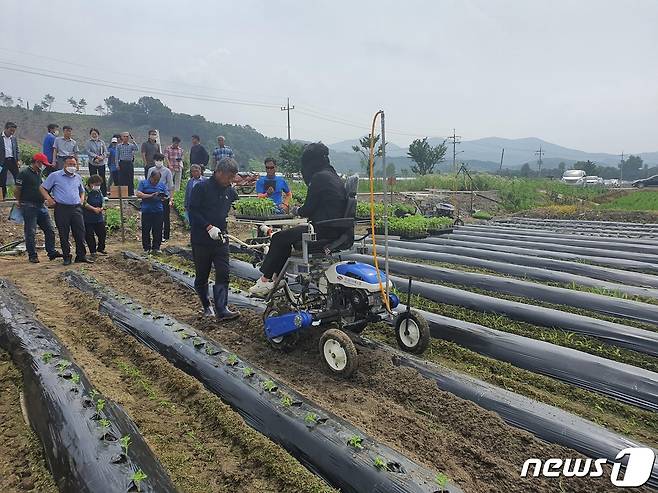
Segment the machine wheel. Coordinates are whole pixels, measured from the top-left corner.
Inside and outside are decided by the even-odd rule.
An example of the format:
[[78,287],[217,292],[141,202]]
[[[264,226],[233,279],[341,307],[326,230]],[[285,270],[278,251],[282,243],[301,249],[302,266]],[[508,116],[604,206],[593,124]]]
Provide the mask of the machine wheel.
[[319,348],[321,356],[326,366],[332,374],[345,378],[350,377],[358,367],[358,355],[354,344],[347,334],[338,329],[329,329],[322,334],[319,343]]
[[[273,338],[272,339],[266,338],[270,346],[275,349],[286,353],[291,351],[295,347],[299,340],[299,332],[294,332],[294,333],[279,337]],[[279,315],[279,312],[275,309],[268,309],[264,314],[264,319],[270,317]]]
[[395,322],[395,334],[398,345],[403,351],[415,354],[422,354],[428,347],[430,340],[430,332],[428,323],[426,319],[413,309],[409,312],[403,312],[398,315]]

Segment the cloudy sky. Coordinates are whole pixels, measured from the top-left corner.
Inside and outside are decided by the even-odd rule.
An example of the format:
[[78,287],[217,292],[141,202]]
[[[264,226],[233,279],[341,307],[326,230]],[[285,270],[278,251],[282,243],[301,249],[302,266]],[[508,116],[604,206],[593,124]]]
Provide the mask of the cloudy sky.
[[0,48],[0,90],[35,103],[48,91],[56,97],[55,110],[69,112],[68,97],[86,97],[90,111],[110,94],[131,101],[145,94],[160,98],[175,111],[203,115],[215,121],[252,125],[266,135],[286,137],[285,113],[279,109],[289,95],[296,109],[291,112],[293,138],[334,142],[365,134],[375,110],[385,109],[389,141],[406,146],[414,136],[446,136],[454,127],[465,140],[490,136],[513,138],[533,136],[581,150],[616,153],[658,151],[658,0],[422,0],[393,1],[213,0],[65,1],[20,0],[4,5],[3,42]]

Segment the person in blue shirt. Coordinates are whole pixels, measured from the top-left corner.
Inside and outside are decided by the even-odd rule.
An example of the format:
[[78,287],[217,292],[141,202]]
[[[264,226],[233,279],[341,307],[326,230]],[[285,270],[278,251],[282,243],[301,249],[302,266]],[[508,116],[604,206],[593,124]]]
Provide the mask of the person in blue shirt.
[[85,227],[86,241],[91,257],[95,258],[97,253],[105,255],[106,227],[104,213],[104,197],[102,191],[103,176],[97,175],[91,175],[87,181],[87,193],[83,211]]
[[54,143],[56,138],[59,133],[59,126],[56,124],[50,123],[47,128],[47,132],[43,139],[42,150],[43,154],[45,154],[48,160],[48,164],[45,169],[45,175],[47,176],[52,172],[57,171],[53,162],[53,149]]
[[161,173],[157,171],[152,171],[149,178],[141,180],[139,183],[136,195],[141,201],[142,245],[145,253],[159,254],[162,240],[162,232],[164,220],[164,210],[162,199],[169,197],[168,189],[164,183],[160,183]]
[[277,212],[281,214],[288,213],[290,200],[292,196],[289,186],[284,178],[276,175],[276,159],[269,157],[264,160],[266,175],[260,177],[256,183],[256,191],[259,198],[268,198],[272,200],[277,207]]
[[108,148],[108,165],[110,174],[107,186],[108,188],[112,185],[118,186],[119,184],[118,168],[117,161],[117,152],[118,138],[115,134],[111,140],[110,146]]

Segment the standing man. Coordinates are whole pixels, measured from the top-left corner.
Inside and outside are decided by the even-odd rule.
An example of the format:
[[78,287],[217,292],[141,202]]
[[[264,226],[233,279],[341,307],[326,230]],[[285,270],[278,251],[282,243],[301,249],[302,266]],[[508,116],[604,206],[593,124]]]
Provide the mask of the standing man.
[[21,208],[24,220],[24,235],[29,261],[33,263],[39,263],[36,248],[36,225],[43,231],[45,239],[45,247],[49,260],[62,257],[61,253],[55,250],[55,235],[48,211],[44,204],[44,199],[40,192],[42,167],[50,163],[44,153],[37,153],[32,158],[31,165],[21,170],[16,180],[15,195],[18,205]]
[[134,196],[134,160],[135,154],[139,149],[134,139],[129,132],[122,132],[121,137],[121,142],[117,147],[118,169],[119,186],[128,186],[128,196]]
[[163,212],[163,199],[167,198],[168,194],[167,190],[164,184],[160,182],[160,171],[154,168],[152,168],[148,179],[141,180],[138,185],[137,196],[141,201],[142,243],[144,252],[148,254],[159,254],[162,238]]
[[281,176],[276,176],[276,159],[269,157],[264,160],[266,175],[260,177],[256,183],[256,191],[259,198],[268,198],[272,200],[277,207],[277,213],[287,213],[289,209],[289,204],[292,194],[286,180]]
[[174,184],[174,190],[176,191],[180,190],[182,177],[183,159],[183,150],[180,146],[181,139],[175,135],[172,139],[172,144],[167,147],[164,154],[166,158],[168,168],[172,173]]
[[90,159],[88,165],[89,175],[99,175],[102,180],[100,186],[101,193],[103,196],[107,196],[107,189],[105,171],[108,153],[106,144],[100,137],[99,129],[93,128],[89,131],[90,137],[86,145],[86,151]]
[[209,159],[209,155],[207,151],[204,146],[200,142],[200,137],[197,135],[192,135],[191,139],[192,141],[192,145],[190,149],[190,162],[191,166],[195,164],[201,166],[201,173],[203,176],[203,173],[208,166]]
[[40,187],[41,194],[49,207],[54,207],[55,222],[59,235],[65,265],[70,265],[72,261],[69,233],[72,231],[76,247],[75,263],[94,263],[86,257],[84,220],[82,206],[84,201],[85,193],[81,177],[77,172],[78,164],[75,156],[68,156],[64,164],[64,169],[56,171],[50,174]]
[[171,221],[170,222],[171,208],[173,204],[173,196],[174,186],[172,173],[164,164],[165,156],[157,152],[154,157],[154,161],[155,165],[150,169],[146,178],[148,180],[154,172],[158,172],[160,176],[159,183],[164,185],[168,193],[167,198],[162,198],[163,226],[160,230],[162,233],[162,242],[164,243],[168,241],[170,237]]
[[54,151],[53,156],[56,170],[62,170],[65,162],[68,157],[72,157],[76,158],[76,163],[79,150],[76,141],[72,137],[72,127],[67,125],[63,127],[63,136],[56,137],[53,146]]
[[238,169],[237,163],[231,158],[224,158],[218,162],[211,178],[200,183],[192,189],[189,207],[191,241],[196,274],[195,289],[202,304],[205,316],[212,316],[213,313],[209,303],[208,282],[211,266],[215,268],[215,283],[213,287],[214,308],[217,321],[221,322],[234,319],[240,316],[240,312],[232,312],[227,307],[229,283],[229,246],[225,234],[227,230],[227,217],[233,202],[239,197],[232,184]]
[[211,165],[211,171],[215,169],[219,161],[224,158],[234,158],[234,154],[231,148],[225,145],[225,136],[218,136],[217,141],[218,145],[213,152],[213,162]]
[[202,175],[202,170],[200,165],[196,164],[192,164],[190,167],[190,172],[191,176],[187,183],[185,193],[184,203],[185,217],[189,224],[189,214],[188,212],[191,194],[194,187],[206,179]]
[[19,172],[18,168],[19,152],[17,139],[15,135],[17,125],[12,122],[6,122],[0,143],[0,187],[2,191],[2,195],[6,201],[7,193],[6,181],[8,172],[11,172],[15,183]]
[[53,149],[55,140],[59,133],[59,126],[52,123],[48,125],[46,134],[44,137],[42,147],[42,153],[48,158],[48,163],[46,164],[45,173],[48,174],[55,170],[55,164],[53,160]]
[[144,174],[145,178],[148,177],[148,172],[150,168],[154,166],[154,157],[156,153],[161,153],[160,145],[157,141],[157,131],[154,129],[150,129],[148,132],[148,140],[141,145],[141,154],[144,165]]

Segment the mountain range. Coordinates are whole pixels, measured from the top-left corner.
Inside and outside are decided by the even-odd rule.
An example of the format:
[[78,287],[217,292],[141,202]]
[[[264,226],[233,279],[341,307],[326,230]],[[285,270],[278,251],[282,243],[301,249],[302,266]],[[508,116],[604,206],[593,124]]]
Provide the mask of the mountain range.
[[[543,168],[556,168],[561,161],[568,166],[578,161],[585,161],[590,160],[601,166],[616,166],[620,160],[620,155],[604,153],[589,152],[568,148],[533,137],[516,139],[510,139],[495,137],[488,137],[480,139],[464,141],[457,145],[457,162],[464,162],[474,169],[491,171],[499,169],[502,149],[504,150],[503,168],[519,168],[525,163],[536,164],[538,156],[534,153],[541,148],[543,152]],[[352,146],[358,144],[358,139],[342,141],[329,145],[333,162],[340,162],[339,167],[343,168],[348,164],[358,170],[359,162],[359,156],[352,150]],[[401,169],[409,166],[411,162],[407,156],[407,149],[390,142],[387,147],[387,159],[395,163],[397,168]],[[658,152],[642,152],[632,154],[640,156],[649,167],[658,165]],[[452,147],[448,141],[448,150],[445,157],[445,162],[452,162]],[[428,142],[435,146],[442,143],[443,139],[429,137]]]

